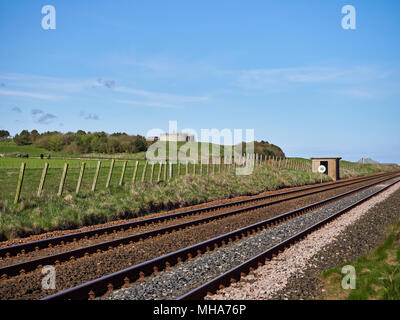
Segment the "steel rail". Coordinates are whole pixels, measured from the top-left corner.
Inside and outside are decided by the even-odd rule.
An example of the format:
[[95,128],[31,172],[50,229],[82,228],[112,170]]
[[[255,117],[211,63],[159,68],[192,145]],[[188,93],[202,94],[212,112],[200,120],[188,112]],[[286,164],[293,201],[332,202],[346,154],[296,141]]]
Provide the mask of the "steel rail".
[[384,173],[376,175],[345,180],[335,182],[316,186],[312,186],[299,189],[276,193],[268,195],[221,204],[169,214],[161,216],[130,222],[120,224],[73,233],[51,238],[34,241],[6,247],[0,248],[0,257],[14,256],[20,253],[25,253],[42,249],[47,248],[50,246],[62,245],[68,242],[76,241],[85,238],[96,237],[100,235],[118,231],[122,232],[128,229],[147,225],[162,222],[166,220],[175,219],[183,217],[235,206],[247,203],[270,199],[291,194],[319,188],[323,188],[340,185],[349,185],[363,181],[367,181],[392,174],[394,173]]
[[[121,245],[132,244],[135,242],[169,233],[175,231],[207,223],[211,221],[218,220],[231,216],[246,212],[257,210],[269,206],[323,192],[342,187],[364,182],[370,180],[363,180],[361,181],[352,181],[345,185],[333,186],[320,190],[312,191],[308,193],[294,196],[265,203],[258,204],[233,210],[216,215],[198,219],[187,222],[161,228],[128,236],[118,239],[111,240],[55,254],[10,265],[6,266],[0,268],[0,275],[4,278],[18,275],[18,274],[32,271],[44,265],[55,264],[82,257],[88,254],[97,253],[115,248]],[[375,177],[375,178],[371,180],[379,179]]]
[[134,282],[161,270],[167,269],[171,266],[188,259],[189,260],[196,256],[232,242],[234,240],[238,240],[262,230],[270,226],[289,219],[294,216],[296,216],[327,204],[362,190],[395,178],[399,176],[397,175],[377,181],[365,186],[356,189],[315,203],[280,215],[230,232],[182,249],[167,254],[110,274],[87,282],[77,286],[67,289],[46,297],[40,300],[84,299],[93,298],[97,295],[100,296],[115,289],[127,286]]

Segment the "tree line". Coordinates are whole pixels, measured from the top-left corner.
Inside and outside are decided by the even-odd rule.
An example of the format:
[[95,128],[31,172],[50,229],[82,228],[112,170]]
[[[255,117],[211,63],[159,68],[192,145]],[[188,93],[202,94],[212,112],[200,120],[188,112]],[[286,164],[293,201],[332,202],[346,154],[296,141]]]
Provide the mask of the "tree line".
[[17,145],[34,145],[50,151],[70,153],[73,154],[96,153],[134,153],[142,151],[146,151],[150,143],[146,141],[145,137],[138,135],[129,135],[125,133],[118,133],[108,134],[104,132],[86,132],[82,130],[78,130],[77,132],[71,132],[63,133],[56,131],[40,133],[36,130],[29,131],[24,129],[21,133],[15,135],[13,139]]
[[0,130],[0,139],[6,139],[10,137],[10,135],[9,131],[5,130]]

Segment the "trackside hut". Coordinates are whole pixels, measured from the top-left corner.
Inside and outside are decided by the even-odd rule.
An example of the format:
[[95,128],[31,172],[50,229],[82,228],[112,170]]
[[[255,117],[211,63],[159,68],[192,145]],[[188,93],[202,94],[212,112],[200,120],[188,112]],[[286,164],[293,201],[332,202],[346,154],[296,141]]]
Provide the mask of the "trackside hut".
[[312,162],[312,172],[314,172],[318,173],[318,167],[321,165],[325,166],[326,170],[324,174],[326,174],[334,180],[339,180],[340,178],[340,157],[329,158],[327,157],[320,157],[316,158],[311,158]]

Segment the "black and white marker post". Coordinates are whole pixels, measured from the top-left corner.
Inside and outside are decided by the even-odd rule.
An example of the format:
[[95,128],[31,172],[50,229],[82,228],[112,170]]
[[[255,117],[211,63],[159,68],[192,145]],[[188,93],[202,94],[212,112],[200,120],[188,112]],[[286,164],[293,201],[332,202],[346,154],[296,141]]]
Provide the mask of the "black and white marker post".
[[321,185],[322,183],[322,174],[325,173],[326,169],[326,167],[322,165],[321,164],[318,168],[318,171],[321,175]]

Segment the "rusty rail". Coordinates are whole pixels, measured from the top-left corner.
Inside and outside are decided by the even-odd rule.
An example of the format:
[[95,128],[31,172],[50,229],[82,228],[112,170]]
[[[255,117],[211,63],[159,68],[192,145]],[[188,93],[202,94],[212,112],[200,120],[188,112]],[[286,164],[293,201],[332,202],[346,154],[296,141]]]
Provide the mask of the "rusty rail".
[[[213,238],[202,242],[141,263],[133,266],[82,284],[72,288],[54,294],[41,299],[45,300],[78,299],[92,299],[96,296],[100,296],[117,288],[127,286],[131,283],[161,270],[168,269],[169,267],[186,260],[210,251],[233,241],[238,240],[273,225],[304,213],[345,197],[362,190],[392,179],[400,175],[396,175],[377,181],[365,186],[356,189],[315,203],[283,214],[236,230]],[[284,248],[285,244],[280,244],[273,247],[274,249]],[[398,181],[391,184],[397,183]]]
[[326,224],[371,198],[399,182],[398,180],[370,195],[343,209],[302,231],[291,237],[284,240],[254,257],[227,271],[215,278],[177,298],[177,300],[198,300],[203,299],[206,295],[210,295],[214,293],[219,289],[227,287],[232,283],[240,281],[241,277],[245,276],[256,268],[265,264],[271,259],[295,243],[303,239],[309,234],[314,231],[321,228]]
[[341,187],[355,184],[379,178],[376,177],[365,180],[360,180],[348,182],[347,184],[337,186],[336,185],[320,190],[312,191],[305,194],[296,195],[291,197],[245,207],[208,217],[198,219],[187,222],[161,228],[145,232],[124,237],[120,239],[116,239],[103,242],[64,252],[11,265],[2,267],[0,269],[0,275],[9,277],[18,275],[22,272],[24,273],[32,271],[39,267],[44,265],[55,264],[82,257],[86,255],[100,252],[112,249],[121,245],[132,244],[135,242],[189,227],[203,224],[215,220],[222,219],[226,217],[254,210],[256,210],[279,203],[327,191]]
[[129,222],[116,225],[93,229],[41,240],[29,242],[11,246],[0,248],[0,257],[13,256],[23,252],[25,253],[46,248],[50,245],[52,246],[61,245],[68,242],[76,241],[81,239],[93,237],[117,231],[124,231],[133,228],[161,222],[171,219],[174,219],[183,217],[221,209],[258,201],[270,199],[291,194],[320,188],[324,188],[332,186],[345,186],[354,184],[360,182],[375,179],[393,174],[394,173],[383,173],[371,176],[339,181],[316,186],[312,186],[289,191],[276,193],[269,195],[252,198],[201,208],[189,210],[141,220],[137,221]]

